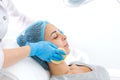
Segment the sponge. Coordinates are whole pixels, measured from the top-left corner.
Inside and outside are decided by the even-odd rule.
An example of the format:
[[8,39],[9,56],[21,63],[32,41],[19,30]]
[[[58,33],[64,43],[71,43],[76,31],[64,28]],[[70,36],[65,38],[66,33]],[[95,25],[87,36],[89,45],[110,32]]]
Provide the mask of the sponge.
[[[62,55],[64,59],[59,61],[51,60],[51,62],[55,64],[59,64],[63,61],[65,60],[66,56],[67,55]],[[66,54],[66,51],[62,48],[57,48],[65,52]]]

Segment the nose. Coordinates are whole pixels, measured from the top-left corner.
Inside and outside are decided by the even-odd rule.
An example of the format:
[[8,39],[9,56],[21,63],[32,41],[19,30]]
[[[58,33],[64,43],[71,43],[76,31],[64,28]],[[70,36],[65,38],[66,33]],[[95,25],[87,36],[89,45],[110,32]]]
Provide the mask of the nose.
[[62,34],[60,34],[62,40],[66,40],[67,39],[66,35]]

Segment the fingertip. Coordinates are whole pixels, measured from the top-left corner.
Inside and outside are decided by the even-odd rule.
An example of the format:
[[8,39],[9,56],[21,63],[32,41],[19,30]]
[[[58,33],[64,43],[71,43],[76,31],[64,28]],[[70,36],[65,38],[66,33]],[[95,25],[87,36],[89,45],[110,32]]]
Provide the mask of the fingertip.
[[64,50],[58,49],[57,48],[56,52],[61,55],[66,55],[66,52]]
[[52,45],[52,47],[57,49],[58,47],[54,44],[50,42],[49,43],[51,47]]
[[57,61],[63,60],[64,58],[64,57],[58,54],[54,54],[54,56],[50,59]]

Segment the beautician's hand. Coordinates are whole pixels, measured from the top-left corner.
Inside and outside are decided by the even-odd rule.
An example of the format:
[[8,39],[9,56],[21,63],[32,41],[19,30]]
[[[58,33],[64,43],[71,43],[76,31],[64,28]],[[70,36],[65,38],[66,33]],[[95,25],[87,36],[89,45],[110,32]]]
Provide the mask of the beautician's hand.
[[40,58],[45,61],[50,62],[52,61],[50,60],[53,60],[60,61],[64,59],[62,55],[65,55],[65,52],[59,49],[57,49],[59,48],[50,42],[46,41],[39,41],[41,42],[32,43],[28,43],[28,41],[26,45],[29,45],[31,49],[30,54],[30,56],[36,56]]

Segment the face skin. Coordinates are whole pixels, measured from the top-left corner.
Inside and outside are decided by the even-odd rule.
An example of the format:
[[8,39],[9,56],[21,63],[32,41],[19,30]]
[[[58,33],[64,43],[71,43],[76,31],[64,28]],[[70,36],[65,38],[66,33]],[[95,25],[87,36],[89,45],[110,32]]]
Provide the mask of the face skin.
[[60,48],[66,49],[64,50],[68,53],[67,54],[70,52],[69,45],[67,41],[67,39],[66,35],[62,34],[59,30],[59,29],[55,27],[55,26],[51,24],[47,24],[45,31],[45,41],[49,41],[53,43]]
[[[69,46],[67,41],[67,37],[59,31],[59,29],[55,27],[55,26],[51,24],[47,24],[46,28],[45,29],[45,41],[49,41],[53,43],[60,48],[64,48],[67,53],[67,55],[70,51]],[[53,75],[57,75],[68,74],[74,74],[83,73],[91,71],[88,67],[84,66],[79,66],[72,64],[74,65],[69,66],[64,62],[66,61],[62,61],[60,64],[48,63],[50,69],[50,73]]]

